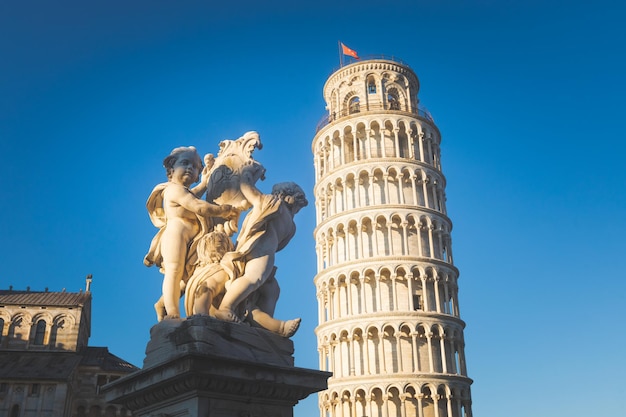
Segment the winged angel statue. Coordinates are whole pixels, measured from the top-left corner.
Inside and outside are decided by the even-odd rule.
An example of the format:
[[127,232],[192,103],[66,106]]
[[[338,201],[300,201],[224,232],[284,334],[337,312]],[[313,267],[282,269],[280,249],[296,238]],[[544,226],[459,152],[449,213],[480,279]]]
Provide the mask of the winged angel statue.
[[[261,327],[285,337],[290,337],[298,330],[300,318],[284,321],[273,318],[280,290],[276,278],[275,253],[285,247],[295,233],[294,215],[308,204],[304,192],[297,184],[290,182],[275,184],[271,194],[263,194],[256,186],[257,180],[265,180],[265,168],[253,158],[254,149],[263,149],[258,132],[248,132],[236,140],[223,140],[216,159],[211,153],[204,156],[204,164],[194,147],[175,148],[163,161],[169,181],[156,185],[146,204],[151,221],[159,230],[153,239],[144,261],[147,266],[157,265],[164,275],[162,296],[155,305],[158,320],[180,318],[180,299],[183,294],[186,315],[205,314],[230,322],[246,322],[254,326]],[[240,231],[238,226],[240,215],[248,209]],[[231,240],[235,232],[239,232],[235,243]],[[199,184],[193,188],[188,188],[199,180]],[[206,192],[206,200],[200,199]]]

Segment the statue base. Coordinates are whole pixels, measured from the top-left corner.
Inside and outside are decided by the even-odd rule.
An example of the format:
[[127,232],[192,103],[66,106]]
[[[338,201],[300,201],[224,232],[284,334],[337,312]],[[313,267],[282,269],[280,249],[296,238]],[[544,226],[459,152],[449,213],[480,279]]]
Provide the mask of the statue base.
[[170,416],[253,417],[293,417],[293,406],[309,395],[327,388],[327,379],[331,374],[327,372],[293,367],[293,341],[267,331],[244,324],[228,323],[206,316],[193,316],[185,320],[164,320],[151,328],[151,339],[147,346],[143,369],[104,386],[107,402],[124,405],[136,417]]

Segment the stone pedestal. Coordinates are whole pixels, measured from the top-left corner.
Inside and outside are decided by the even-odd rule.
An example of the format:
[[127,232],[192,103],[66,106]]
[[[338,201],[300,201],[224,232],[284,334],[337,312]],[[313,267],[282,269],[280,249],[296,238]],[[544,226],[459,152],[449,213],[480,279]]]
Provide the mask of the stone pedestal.
[[147,346],[143,369],[105,386],[107,401],[123,405],[134,413],[135,417],[187,417],[293,417],[293,405],[313,393],[326,389],[330,373],[314,370],[293,367],[293,344],[290,340],[258,328],[253,328],[245,324],[226,323],[207,316],[193,316],[185,320],[165,320],[151,328],[151,339]]

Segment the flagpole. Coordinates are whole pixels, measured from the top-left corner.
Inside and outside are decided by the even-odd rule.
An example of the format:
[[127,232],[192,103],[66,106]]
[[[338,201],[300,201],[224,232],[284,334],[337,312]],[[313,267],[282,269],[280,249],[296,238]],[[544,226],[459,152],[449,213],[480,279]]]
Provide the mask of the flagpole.
[[342,52],[341,43],[338,39],[338,49],[340,61],[340,68],[343,67],[343,57]]

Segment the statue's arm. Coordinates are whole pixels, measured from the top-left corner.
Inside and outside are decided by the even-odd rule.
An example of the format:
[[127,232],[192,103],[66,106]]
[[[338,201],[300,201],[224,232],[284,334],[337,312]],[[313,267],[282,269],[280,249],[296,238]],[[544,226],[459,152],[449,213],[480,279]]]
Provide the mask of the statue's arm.
[[188,190],[183,187],[176,187],[168,191],[168,199],[173,202],[178,204],[184,208],[198,215],[205,217],[210,217],[215,216],[229,219],[235,216],[236,212],[231,206],[226,204],[222,205],[218,205],[209,203],[196,197],[194,193],[190,190]]
[[240,188],[242,193],[247,200],[254,206],[258,206],[260,203],[263,195],[254,185],[247,181],[245,177],[242,177],[240,184]]
[[207,191],[208,187],[208,182],[212,172],[215,163],[215,159],[212,154],[207,154],[204,158],[205,165],[201,174],[200,183],[195,187],[191,191],[196,197],[201,198],[203,194]]
[[245,198],[254,206],[259,205],[263,196],[262,192],[256,188],[255,184],[261,177],[262,179],[265,170],[260,164],[256,164],[252,161],[251,161],[242,167],[240,174],[240,189]]
[[190,190],[197,198],[201,198],[203,194],[207,191],[208,186],[206,182],[202,181],[197,185],[197,186]]

